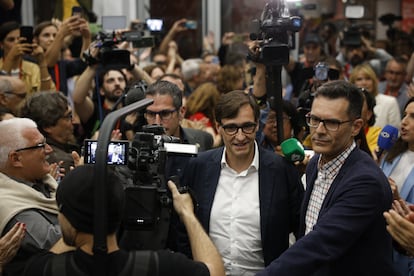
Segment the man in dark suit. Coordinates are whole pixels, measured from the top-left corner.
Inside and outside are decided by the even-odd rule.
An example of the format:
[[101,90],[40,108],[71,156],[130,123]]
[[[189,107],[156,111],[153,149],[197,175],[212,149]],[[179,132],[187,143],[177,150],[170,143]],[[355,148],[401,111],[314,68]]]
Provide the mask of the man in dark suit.
[[[223,257],[227,275],[253,275],[262,269],[289,247],[289,233],[296,231],[299,223],[299,212],[303,191],[297,171],[293,165],[283,158],[272,152],[260,149],[255,141],[255,136],[258,129],[259,108],[253,98],[241,91],[233,91],[221,96],[215,111],[217,129],[223,138],[224,147],[201,153],[198,157],[190,161],[184,172],[183,184],[192,187],[199,204],[196,214]],[[185,234],[180,235],[179,249],[188,253]]]
[[193,144],[197,145],[199,151],[204,151],[210,149],[213,144],[213,138],[206,132],[199,130],[180,127],[180,121],[184,118],[185,112],[185,107],[182,106],[182,93],[176,85],[167,81],[158,81],[155,83],[150,85],[145,92],[146,97],[154,100],[153,104],[149,105],[146,109],[144,116],[149,124],[162,125],[165,129],[165,134],[168,135],[180,138],[182,143]]
[[307,166],[306,175],[307,186],[301,212],[299,240],[258,275],[296,276],[301,275],[335,276],[342,275],[396,275],[391,265],[392,244],[391,239],[386,231],[383,213],[391,207],[392,197],[391,190],[386,178],[370,156],[359,150],[354,141],[354,137],[359,133],[363,123],[361,116],[363,96],[360,90],[346,81],[332,81],[318,88],[310,112],[306,117],[311,133],[312,146],[316,154]]

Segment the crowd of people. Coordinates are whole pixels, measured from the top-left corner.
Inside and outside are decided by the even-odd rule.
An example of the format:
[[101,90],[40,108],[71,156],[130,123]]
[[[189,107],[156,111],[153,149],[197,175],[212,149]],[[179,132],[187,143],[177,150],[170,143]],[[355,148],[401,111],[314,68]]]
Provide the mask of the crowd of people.
[[[414,45],[408,53],[390,52],[361,31],[358,38],[349,40],[330,22],[326,22],[301,37],[299,57],[289,57],[289,63],[282,66],[281,102],[269,97],[269,66],[260,58],[264,41],[252,41],[244,35],[225,33],[219,46],[206,36],[198,57],[183,58],[176,38],[194,30],[187,28],[185,18],[176,21],[155,46],[140,48],[123,37],[141,22],[135,19],[128,30],[116,30],[106,39],[90,30],[87,17],[77,14],[62,17],[34,25],[32,37],[25,37],[18,21],[7,21],[0,24],[0,203],[0,275],[91,275],[100,269],[111,275],[346,275],[414,275],[414,83]],[[133,145],[141,145],[137,134],[148,130],[147,125],[161,126],[162,134],[180,139],[178,143],[196,145],[198,156],[168,155],[162,171],[165,184],[173,203],[165,247],[144,251],[127,242],[124,226],[124,209],[128,204],[125,192],[132,182],[143,180],[135,174],[142,166],[111,165],[106,167],[107,216],[105,264],[98,268],[94,257],[94,188],[97,172],[96,165],[84,164],[82,148],[86,139],[97,139],[106,115],[142,99],[152,100],[146,107],[118,118],[111,135],[111,140],[127,140]],[[283,141],[296,140],[301,154],[298,160],[288,159]],[[116,165],[130,160],[123,149],[115,147],[106,161]],[[378,143],[379,137],[390,140],[390,147],[385,149]],[[392,138],[385,130],[391,127],[400,133]]]

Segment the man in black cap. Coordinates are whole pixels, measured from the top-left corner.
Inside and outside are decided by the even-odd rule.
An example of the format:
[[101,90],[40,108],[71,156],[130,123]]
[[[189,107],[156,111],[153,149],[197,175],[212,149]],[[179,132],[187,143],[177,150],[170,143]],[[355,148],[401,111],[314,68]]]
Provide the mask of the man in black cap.
[[313,69],[317,62],[321,60],[324,55],[322,47],[322,43],[320,37],[315,33],[307,33],[304,39],[303,46],[303,59],[296,61],[291,56],[289,64],[285,67],[290,76],[293,89],[293,96],[298,97],[304,89],[305,84],[308,79],[312,79],[313,75]]
[[[168,184],[173,196],[174,207],[189,233],[194,261],[188,259],[183,255],[165,250],[157,251],[124,251],[119,248],[116,237],[116,231],[122,219],[124,203],[124,192],[118,176],[113,170],[108,170],[107,193],[108,194],[106,211],[108,220],[107,231],[107,253],[105,267],[108,276],[119,275],[224,275],[224,270],[220,255],[194,215],[192,199],[188,194],[180,194],[171,180]],[[59,220],[63,235],[63,240],[67,245],[74,246],[76,250],[57,255],[51,252],[60,253],[57,249],[59,243],[49,252],[38,255],[31,259],[26,267],[24,275],[92,275],[94,271],[93,242],[94,178],[94,165],[85,165],[76,168],[66,175],[58,187],[56,198],[59,208]]]
[[350,29],[344,33],[344,37],[341,42],[341,44],[345,49],[344,53],[340,52],[336,58],[340,62],[344,69],[344,74],[348,79],[354,67],[365,62],[369,63],[374,70],[378,76],[382,76],[385,70],[386,63],[393,57],[383,49],[377,48],[374,47],[369,39],[363,36],[358,30]]

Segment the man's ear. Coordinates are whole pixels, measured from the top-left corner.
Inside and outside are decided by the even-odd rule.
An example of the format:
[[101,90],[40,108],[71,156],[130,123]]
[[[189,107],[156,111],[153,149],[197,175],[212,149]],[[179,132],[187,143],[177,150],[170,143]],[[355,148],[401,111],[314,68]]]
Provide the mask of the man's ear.
[[362,118],[360,118],[356,119],[353,123],[353,125],[352,136],[355,137],[359,133],[364,124],[364,122]]
[[4,93],[0,93],[0,104],[3,106],[7,106],[7,98]]
[[22,167],[21,158],[21,157],[17,152],[13,151],[14,152],[9,153],[8,159],[11,164],[12,167]]
[[185,106],[181,106],[178,111],[179,118],[180,122],[183,118],[184,119],[186,111],[186,107]]
[[47,128],[43,128],[43,131],[50,135],[51,131],[52,132],[51,128],[53,127],[45,127]]

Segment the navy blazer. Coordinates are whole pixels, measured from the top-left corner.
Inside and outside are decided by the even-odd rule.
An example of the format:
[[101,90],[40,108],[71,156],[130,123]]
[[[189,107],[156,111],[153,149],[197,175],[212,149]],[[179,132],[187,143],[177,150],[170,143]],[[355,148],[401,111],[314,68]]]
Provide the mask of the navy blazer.
[[[267,265],[289,247],[289,233],[297,231],[299,224],[299,217],[300,209],[303,193],[303,186],[300,181],[297,169],[290,163],[283,158],[272,152],[259,148],[259,178],[260,222],[262,246],[265,265]],[[210,214],[221,170],[221,160],[223,152],[223,147],[200,153],[198,157],[190,161],[184,173],[182,183],[192,188],[199,205],[196,214],[207,233],[209,232],[209,224]],[[186,237],[181,235],[179,243],[179,250],[188,254],[188,246]],[[246,208],[250,207],[246,202]]]
[[[346,160],[332,184],[321,207],[318,219],[312,231],[301,238],[263,271],[256,275],[296,276],[301,275],[335,276],[342,275],[396,275],[392,268],[392,245],[391,236],[387,233],[383,212],[390,209],[392,201],[392,195],[390,187],[386,178],[375,162],[365,153],[355,148]],[[319,155],[314,155],[307,167],[307,187],[301,212],[300,235],[304,235],[306,211],[317,174],[317,166]]]

